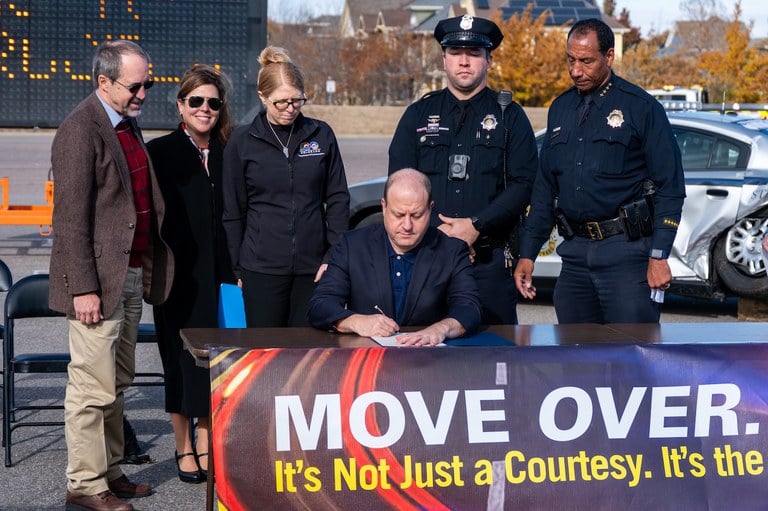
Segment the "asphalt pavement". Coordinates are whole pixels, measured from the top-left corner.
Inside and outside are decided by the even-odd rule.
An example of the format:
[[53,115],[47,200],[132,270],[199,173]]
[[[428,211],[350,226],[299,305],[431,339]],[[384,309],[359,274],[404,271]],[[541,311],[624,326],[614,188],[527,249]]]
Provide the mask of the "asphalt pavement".
[[[176,475],[173,434],[164,407],[162,387],[141,387],[129,388],[125,400],[126,413],[137,434],[141,447],[153,458],[153,463],[142,465],[124,465],[124,470],[130,479],[152,483],[156,489],[154,495],[133,501],[135,508],[141,510],[163,509],[177,511],[204,509],[205,485],[191,485],[180,482]],[[62,427],[52,427],[20,428],[13,432],[12,452],[14,464],[11,468],[0,466],[0,510],[39,510],[64,509],[66,450]],[[54,132],[50,130],[0,130],[0,177],[9,176],[8,204],[17,205],[45,204],[45,184],[50,166],[50,147]],[[8,264],[15,280],[37,272],[47,273],[51,250],[50,239],[40,235],[37,226],[16,226],[0,225],[0,258]],[[388,137],[348,137],[340,140],[350,184],[386,174]],[[19,325],[17,335],[23,346],[39,345],[50,351],[67,351],[66,329],[63,317],[49,320],[30,320]],[[22,399],[29,399],[39,403],[54,404],[64,398],[65,378],[60,375],[29,375],[18,378],[17,389]],[[137,371],[162,372],[156,345],[139,344],[137,350]],[[62,411],[37,412],[34,419],[61,420]],[[145,306],[145,321],[151,321],[151,309]],[[163,133],[147,132],[144,137],[152,138]],[[4,294],[0,294],[0,305],[4,304]]]
[[[197,510],[205,508],[205,485],[182,484],[176,476],[172,430],[164,409],[162,387],[133,387],[126,393],[126,413],[138,436],[140,444],[153,459],[153,463],[142,465],[124,465],[125,472],[132,480],[152,483],[156,490],[152,496],[134,501],[135,509]],[[39,510],[62,509],[65,495],[66,450],[62,427],[18,428],[13,435],[13,467],[0,467],[0,510]],[[48,175],[52,131],[20,131],[0,130],[0,176],[10,177],[9,204],[44,204],[44,183]],[[10,266],[15,280],[36,272],[47,272],[51,248],[49,239],[40,235],[36,226],[0,226],[0,258]],[[350,184],[386,174],[388,137],[338,137]],[[691,300],[669,297],[662,318],[662,322],[685,321],[736,321],[736,303],[733,299],[723,303]],[[62,317],[23,325],[18,334],[22,342],[42,346],[53,351],[66,351],[66,329]],[[55,403],[63,398],[65,379],[58,375],[31,375],[18,378],[17,388],[23,398],[39,402]],[[544,291],[535,303],[522,304],[518,309],[521,323],[551,323],[556,321],[548,292]],[[162,371],[156,345],[139,344],[137,351],[137,371]],[[61,420],[60,411],[38,413],[53,420]],[[145,321],[151,321],[151,310],[145,306]],[[254,432],[254,439],[262,437],[262,432]],[[159,133],[146,133],[149,139]],[[0,295],[0,305],[5,296]]]

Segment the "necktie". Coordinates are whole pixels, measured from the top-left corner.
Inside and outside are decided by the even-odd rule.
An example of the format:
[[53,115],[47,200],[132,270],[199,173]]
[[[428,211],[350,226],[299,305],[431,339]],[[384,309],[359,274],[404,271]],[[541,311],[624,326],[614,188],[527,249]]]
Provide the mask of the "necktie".
[[589,112],[593,102],[591,95],[586,95],[588,96],[584,96],[583,100],[578,110],[578,124],[581,125],[585,122],[589,115]]
[[462,101],[464,102],[459,102],[454,111],[454,120],[455,132],[459,132],[461,129],[466,119],[468,110],[470,105],[468,101]]

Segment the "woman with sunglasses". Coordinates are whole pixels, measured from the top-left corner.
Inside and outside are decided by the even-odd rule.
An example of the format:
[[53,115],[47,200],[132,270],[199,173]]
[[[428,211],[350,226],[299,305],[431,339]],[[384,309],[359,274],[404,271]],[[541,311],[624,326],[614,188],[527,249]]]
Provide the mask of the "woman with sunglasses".
[[[165,375],[165,406],[170,415],[175,438],[178,475],[182,482],[197,483],[205,481],[208,465],[209,403],[209,370],[196,366],[193,357],[184,349],[179,333],[181,327],[216,327],[219,285],[223,282],[234,282],[221,221],[222,202],[221,189],[224,146],[232,130],[227,100],[230,90],[230,82],[224,74],[211,66],[196,64],[184,74],[180,83],[176,104],[181,120],[176,131],[147,143],[166,205],[165,236],[175,256],[177,267],[170,296],[164,304],[153,308],[159,346]],[[190,424],[195,417],[197,421],[196,441],[191,431]]]
[[264,106],[250,125],[235,129],[225,152],[223,189],[224,203],[223,220],[233,268],[242,288],[246,311],[246,321],[249,327],[308,326],[307,311],[309,298],[326,267],[326,255],[341,233],[348,228],[349,198],[344,168],[335,135],[327,123],[301,115],[301,109],[306,101],[303,75],[283,48],[269,46],[262,51],[257,85],[259,97]]

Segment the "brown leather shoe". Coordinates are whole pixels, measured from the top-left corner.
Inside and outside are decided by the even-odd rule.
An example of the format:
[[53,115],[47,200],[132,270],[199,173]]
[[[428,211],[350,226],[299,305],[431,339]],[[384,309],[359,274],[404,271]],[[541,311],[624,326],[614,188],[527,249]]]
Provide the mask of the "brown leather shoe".
[[149,484],[143,483],[135,484],[129,481],[127,477],[124,475],[108,483],[109,488],[117,497],[124,498],[136,498],[148,496],[153,492]]
[[118,499],[111,491],[107,490],[96,495],[79,495],[67,492],[65,509],[68,511],[133,511],[134,509],[131,504]]

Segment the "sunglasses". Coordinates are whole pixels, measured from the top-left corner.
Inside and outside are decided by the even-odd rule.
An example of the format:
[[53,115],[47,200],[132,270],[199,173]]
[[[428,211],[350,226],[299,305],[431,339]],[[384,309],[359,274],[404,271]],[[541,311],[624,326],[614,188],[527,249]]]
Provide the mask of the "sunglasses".
[[280,100],[274,101],[268,98],[266,99],[273,104],[278,111],[282,111],[287,110],[288,107],[291,106],[296,110],[300,108],[307,102],[307,98],[297,98]]
[[150,89],[154,84],[154,80],[150,78],[146,81],[142,83],[135,83],[130,85],[126,85],[122,83],[117,80],[111,80],[116,83],[117,83],[129,91],[132,95],[136,95],[140,91],[142,87],[146,90]]
[[190,108],[199,108],[207,101],[209,108],[214,111],[219,111],[222,107],[224,102],[218,98],[211,97],[207,98],[199,96],[189,96],[181,99],[182,101],[186,100]]

